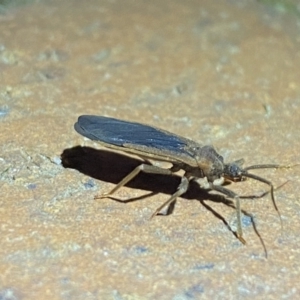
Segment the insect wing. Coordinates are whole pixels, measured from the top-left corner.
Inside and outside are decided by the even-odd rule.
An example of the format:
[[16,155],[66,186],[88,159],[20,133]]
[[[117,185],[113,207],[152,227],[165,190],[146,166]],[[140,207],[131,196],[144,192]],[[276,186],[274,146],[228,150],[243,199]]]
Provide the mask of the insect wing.
[[[116,119],[101,116],[83,115],[78,118],[78,122],[74,126],[76,131],[89,139],[101,142],[110,145],[124,148],[119,150],[135,153],[134,149],[140,150],[143,147],[145,157],[147,153],[154,154],[159,154],[160,157],[168,156],[167,157],[173,156],[175,160],[183,161],[185,156],[189,160],[194,160],[192,154],[187,150],[188,146],[189,140],[160,129],[150,126],[138,123],[124,121]],[[129,145],[133,151],[127,150],[127,145]]]

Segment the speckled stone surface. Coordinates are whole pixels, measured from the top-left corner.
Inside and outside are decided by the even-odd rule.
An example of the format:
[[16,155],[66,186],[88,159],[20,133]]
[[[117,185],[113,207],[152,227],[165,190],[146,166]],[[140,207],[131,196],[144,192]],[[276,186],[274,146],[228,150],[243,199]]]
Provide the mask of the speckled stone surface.
[[[148,218],[177,188],[179,177],[141,175],[114,195],[115,199],[135,200],[124,203],[110,199],[94,200],[94,196],[108,191],[139,163],[138,158],[112,152],[77,134],[72,127],[80,114],[102,115],[154,125],[204,144],[213,144],[228,162],[244,157],[247,165],[263,163],[296,164],[300,162],[299,124],[300,120],[300,17],[294,6],[271,6],[259,1],[183,1],[173,0],[129,1],[57,1],[36,2],[3,9],[0,15],[0,218],[0,299],[181,299],[300,299],[300,255],[300,168],[252,171],[273,182],[276,187],[286,183],[276,191],[276,199],[282,218],[282,227],[269,195],[256,199],[242,199],[242,209],[255,217],[256,233],[248,216],[242,219],[246,246],[242,245],[233,233],[236,225],[235,211],[223,198],[201,190],[194,183],[186,195],[178,199],[171,215]],[[251,180],[227,186],[240,195],[260,195],[268,190],[268,186]],[[266,259],[263,242],[269,255]]]

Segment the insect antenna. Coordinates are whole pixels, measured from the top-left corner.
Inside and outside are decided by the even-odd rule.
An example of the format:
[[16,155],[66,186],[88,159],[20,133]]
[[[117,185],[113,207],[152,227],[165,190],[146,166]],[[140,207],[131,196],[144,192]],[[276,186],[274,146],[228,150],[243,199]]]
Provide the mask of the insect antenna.
[[292,166],[284,166],[277,164],[261,164],[259,165],[255,165],[244,168],[243,170],[246,171],[254,169],[258,169],[273,168],[275,169],[280,168],[288,168]]

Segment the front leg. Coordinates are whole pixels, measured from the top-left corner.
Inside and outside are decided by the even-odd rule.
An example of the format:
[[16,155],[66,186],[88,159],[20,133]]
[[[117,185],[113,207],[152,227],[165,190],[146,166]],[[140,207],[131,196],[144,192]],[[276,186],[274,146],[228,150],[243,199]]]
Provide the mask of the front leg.
[[236,211],[237,225],[237,231],[236,233],[239,240],[244,244],[246,244],[246,242],[242,235],[243,235],[242,229],[241,214],[240,198],[237,194],[230,190],[224,187],[219,185],[215,185],[211,183],[210,184],[210,189],[217,191],[235,200]]

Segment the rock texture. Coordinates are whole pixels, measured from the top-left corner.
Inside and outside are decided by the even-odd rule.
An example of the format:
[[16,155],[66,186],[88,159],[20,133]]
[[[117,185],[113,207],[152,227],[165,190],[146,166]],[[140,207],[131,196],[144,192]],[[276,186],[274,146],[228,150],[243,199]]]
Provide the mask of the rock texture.
[[[94,200],[94,196],[108,191],[140,162],[138,158],[112,152],[77,134],[72,127],[78,116],[84,114],[102,115],[154,125],[204,144],[213,144],[228,162],[244,157],[246,165],[265,163],[299,164],[300,78],[300,26],[299,11],[296,6],[274,6],[262,1],[181,1],[177,0],[151,1],[122,0],[58,1],[59,0],[31,2],[2,8],[0,16],[0,219],[0,299],[247,299],[298,299],[300,295],[299,279],[300,273],[300,224],[299,220],[300,168],[252,171],[273,182],[276,187],[284,184],[275,194],[282,220],[282,226],[268,194],[258,199],[242,199],[242,208],[247,213],[242,220],[246,246],[242,245],[234,235],[236,224],[235,211],[225,198],[198,189],[196,183],[184,197],[179,198],[171,214],[148,219],[151,215],[176,189],[180,177],[141,175],[114,195],[115,200],[132,200],[124,203],[110,199]],[[227,186],[241,195],[262,195],[269,187],[264,184],[248,180]],[[256,231],[251,222],[250,214],[254,216]],[[266,259],[263,242],[269,255]]]

